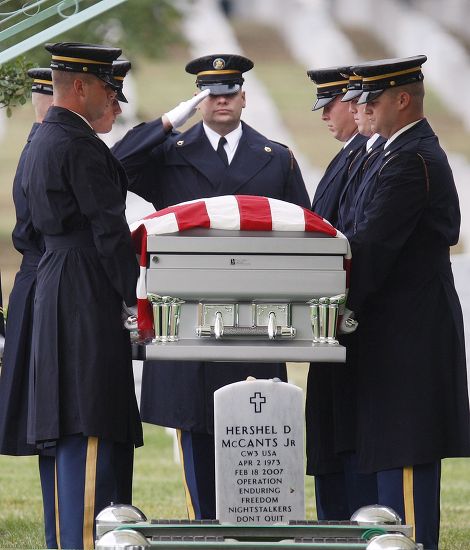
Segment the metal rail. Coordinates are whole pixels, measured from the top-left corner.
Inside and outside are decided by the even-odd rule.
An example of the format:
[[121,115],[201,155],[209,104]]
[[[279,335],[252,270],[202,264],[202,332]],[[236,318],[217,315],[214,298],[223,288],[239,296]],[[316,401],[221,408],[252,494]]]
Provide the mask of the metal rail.
[[[59,16],[62,20],[0,52],[0,64],[7,62],[48,41],[54,37],[75,27],[126,1],[127,0],[100,0],[94,5],[80,11],[79,3],[83,0],[61,0],[46,8],[47,0],[39,0],[31,2],[25,2],[22,8],[11,12],[5,11],[0,11],[0,29],[7,22],[18,19],[24,15],[26,18],[0,31],[0,44],[6,40],[45,21],[54,16]],[[64,10],[74,7],[74,11],[71,15],[67,15]],[[9,0],[3,0],[0,4],[0,10],[7,4]]]

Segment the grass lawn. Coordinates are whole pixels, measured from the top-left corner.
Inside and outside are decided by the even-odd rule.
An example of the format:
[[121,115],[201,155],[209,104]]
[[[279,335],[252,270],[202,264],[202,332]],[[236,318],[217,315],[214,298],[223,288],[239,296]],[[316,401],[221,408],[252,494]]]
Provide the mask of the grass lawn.
[[[45,546],[43,533],[42,514],[42,505],[36,457],[14,457],[0,456],[0,508],[2,515],[0,522],[0,548],[41,548]],[[145,446],[136,450],[134,474],[134,504],[138,507],[150,518],[186,518],[186,512],[180,467],[173,459],[173,440],[162,428],[144,424]],[[441,550],[470,550],[470,459],[450,459],[443,462],[442,496],[441,503]],[[308,519],[315,519],[314,492],[313,477],[305,476],[306,500],[306,515]],[[304,389],[307,369],[306,363],[289,366],[289,380]]]
[[[36,457],[12,457],[0,456],[0,508],[2,516],[0,520],[0,548],[45,548],[42,519],[42,507]],[[145,425],[145,446],[136,451],[134,486],[134,504],[143,510],[148,518],[186,518],[184,497],[179,466],[173,462],[172,440],[162,428]],[[468,550],[470,546],[470,461],[463,459],[444,460],[443,474],[441,550]],[[313,478],[306,477],[307,518],[315,519],[313,487]]]

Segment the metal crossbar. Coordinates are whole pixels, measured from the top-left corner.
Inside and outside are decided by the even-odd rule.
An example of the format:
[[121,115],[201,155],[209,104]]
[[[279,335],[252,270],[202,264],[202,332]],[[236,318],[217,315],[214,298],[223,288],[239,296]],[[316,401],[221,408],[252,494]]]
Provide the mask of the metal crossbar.
[[[24,2],[22,8],[11,11],[0,11],[0,29],[4,27],[7,22],[11,24],[0,32],[0,44],[6,40],[52,17],[60,16],[62,20],[0,52],[0,64],[11,60],[31,49],[48,41],[54,37],[75,27],[126,1],[127,0],[100,0],[93,5],[80,11],[80,0],[64,0],[53,2],[49,0],[35,0],[37,1]],[[0,10],[4,10],[10,0],[0,0]],[[64,11],[73,7],[73,13],[67,15]]]

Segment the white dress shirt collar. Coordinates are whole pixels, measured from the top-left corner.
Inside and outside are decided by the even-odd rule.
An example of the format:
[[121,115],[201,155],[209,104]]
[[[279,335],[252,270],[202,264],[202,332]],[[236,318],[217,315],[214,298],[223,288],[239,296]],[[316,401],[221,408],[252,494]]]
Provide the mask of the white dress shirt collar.
[[[234,157],[236,151],[243,132],[242,131],[241,121],[238,126],[231,132],[225,135],[227,142],[224,146],[225,150],[227,154],[229,165]],[[219,142],[221,136],[213,130],[203,122],[203,126],[205,133],[211,144],[214,150],[218,150],[217,149]]]
[[385,149],[400,135],[415,125],[423,119],[419,119],[419,120],[413,122],[403,127],[392,135],[386,142],[384,146],[384,150]]

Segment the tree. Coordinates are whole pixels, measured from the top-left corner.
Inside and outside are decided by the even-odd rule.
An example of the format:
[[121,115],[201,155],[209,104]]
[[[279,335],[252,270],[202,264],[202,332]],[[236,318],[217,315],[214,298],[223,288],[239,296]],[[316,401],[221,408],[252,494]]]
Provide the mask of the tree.
[[[128,1],[82,24],[55,38],[54,41],[85,42],[103,44],[122,48],[124,57],[132,57],[140,54],[152,58],[161,57],[169,44],[181,41],[177,26],[181,16],[171,0],[128,0]],[[11,116],[12,107],[24,104],[29,97],[31,82],[25,71],[34,66],[48,66],[51,59],[42,46],[28,52],[28,61],[24,58],[19,58],[0,67],[0,107],[7,108],[7,116]],[[92,0],[83,0],[80,4],[81,11],[97,2]],[[16,42],[27,37],[27,34],[20,34],[14,37]],[[52,24],[50,19],[47,24]]]
[[25,104],[31,93],[31,80],[27,75],[27,70],[35,65],[31,62],[27,62],[25,58],[21,57],[12,62],[6,64],[0,67],[0,107],[5,108],[7,116],[10,117],[12,113],[12,108],[16,106]]

